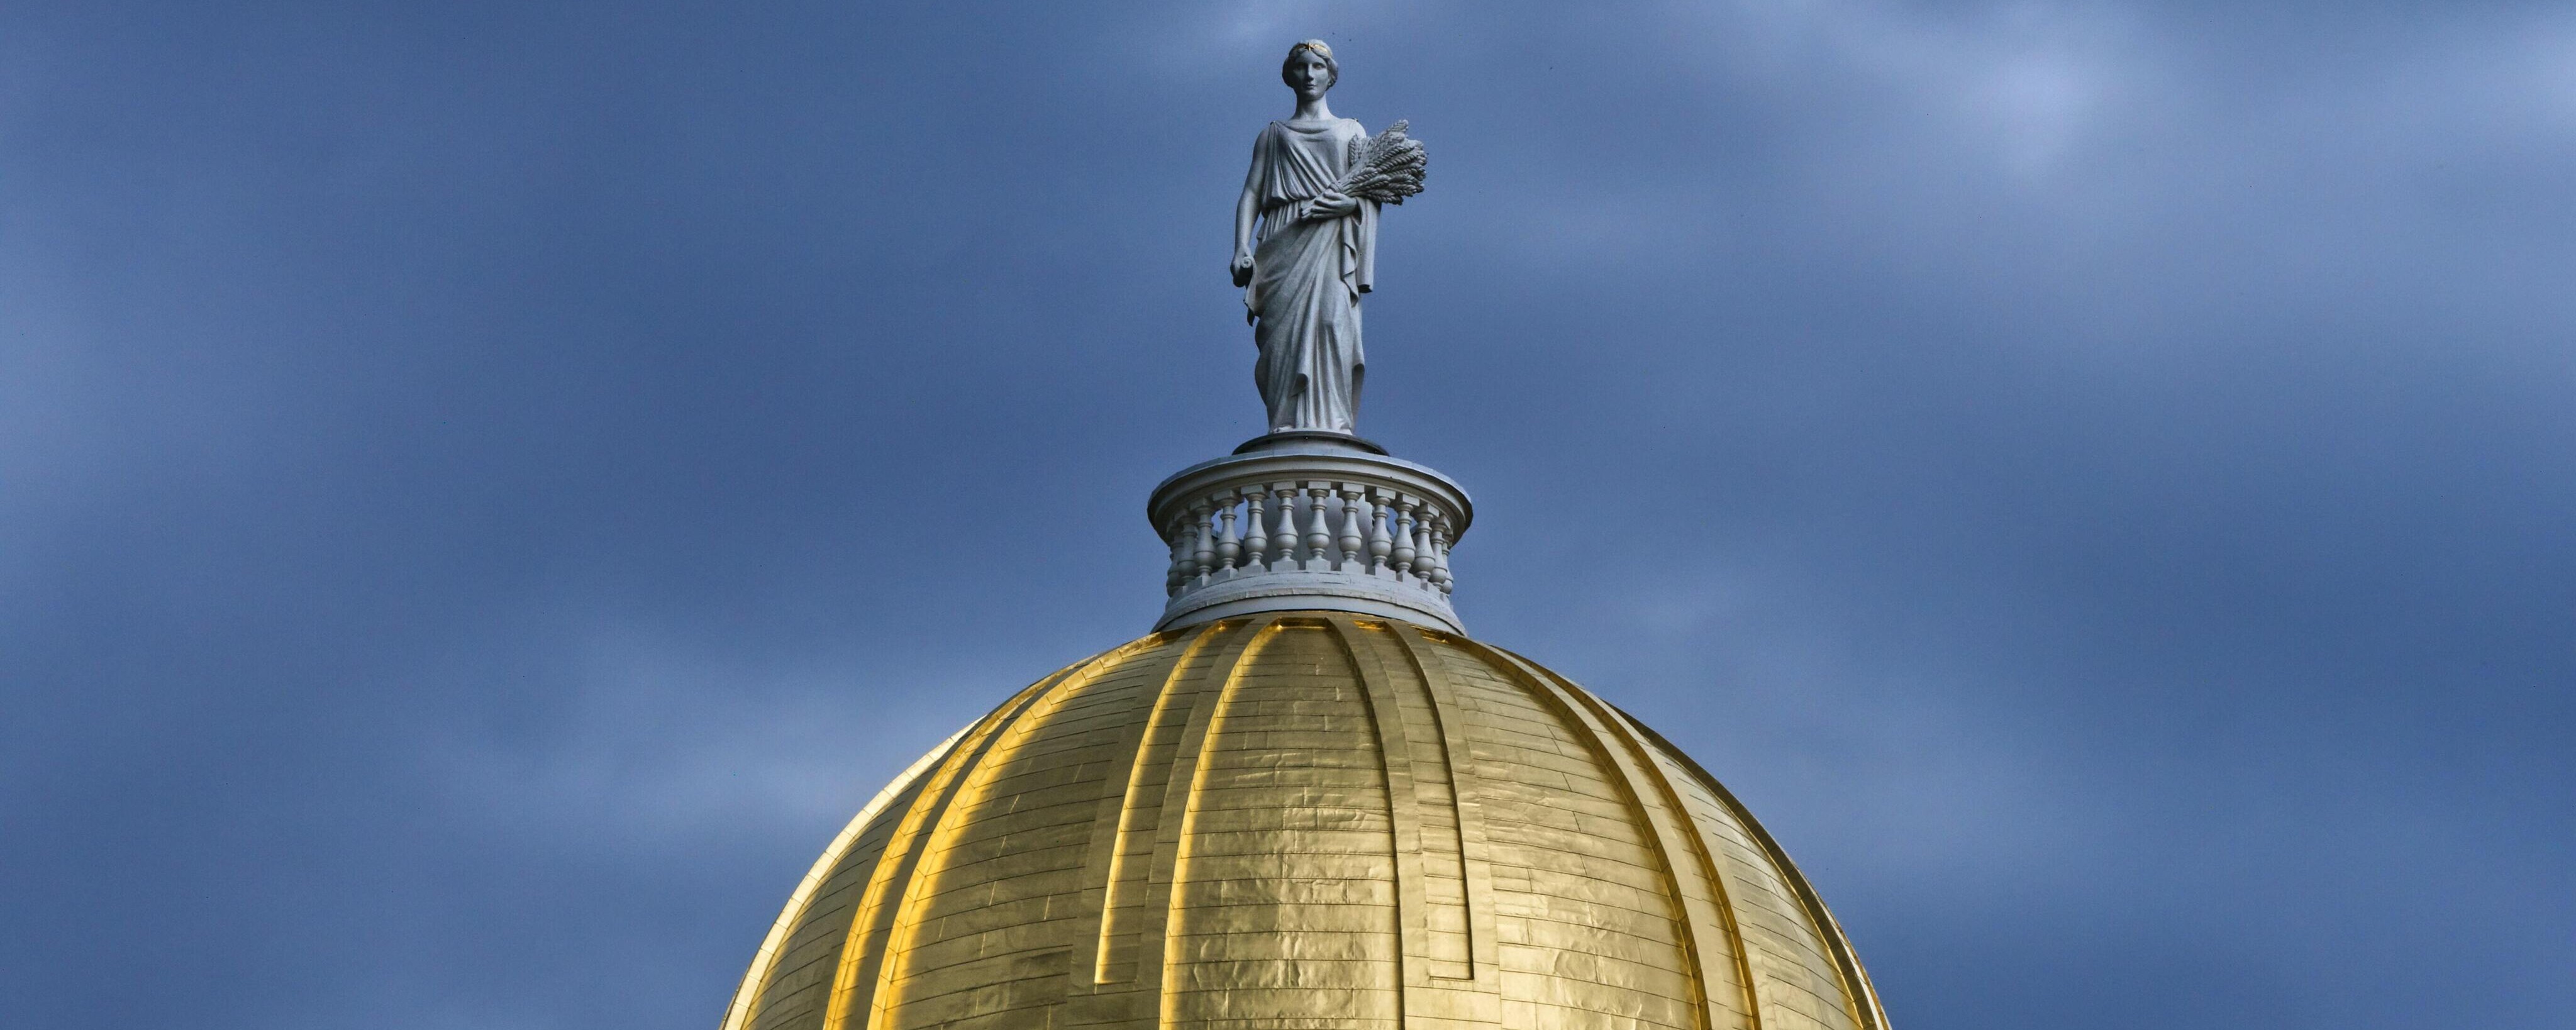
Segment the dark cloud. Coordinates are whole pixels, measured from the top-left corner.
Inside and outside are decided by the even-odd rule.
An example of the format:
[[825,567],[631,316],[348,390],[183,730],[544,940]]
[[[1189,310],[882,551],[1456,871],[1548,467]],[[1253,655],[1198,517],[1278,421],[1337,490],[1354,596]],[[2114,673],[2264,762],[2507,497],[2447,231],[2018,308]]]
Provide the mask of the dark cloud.
[[1152,481],[1258,430],[1247,333],[1220,270],[1231,190],[1255,128],[1284,107],[1271,70],[1287,41],[1321,34],[1343,51],[1336,107],[1373,125],[1406,116],[1434,153],[1430,193],[1388,218],[1365,428],[1477,491],[1459,602],[1473,629],[1581,678],[1692,750],[1748,798],[1837,905],[1903,1025],[2537,1025],[2575,1012],[2576,700],[2576,348],[2576,21],[2553,5],[1841,4],[857,8],[841,5],[74,7],[0,15],[0,857],[0,1022],[22,1025],[708,1026],[803,865],[889,774],[1012,688],[1150,625],[1161,565],[1138,511]]

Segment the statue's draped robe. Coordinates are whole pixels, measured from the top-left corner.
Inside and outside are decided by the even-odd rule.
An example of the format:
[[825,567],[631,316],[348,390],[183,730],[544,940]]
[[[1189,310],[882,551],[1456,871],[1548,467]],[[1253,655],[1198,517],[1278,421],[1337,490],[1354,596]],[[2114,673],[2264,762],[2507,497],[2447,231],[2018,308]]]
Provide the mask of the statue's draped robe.
[[1367,134],[1357,121],[1337,118],[1326,122],[1271,122],[1256,141],[1250,178],[1262,219],[1252,278],[1244,296],[1259,352],[1255,375],[1272,430],[1315,429],[1352,433],[1364,373],[1359,296],[1372,288],[1378,204],[1364,200],[1352,215],[1320,220],[1307,218],[1310,200],[1328,191],[1345,172],[1353,141]]

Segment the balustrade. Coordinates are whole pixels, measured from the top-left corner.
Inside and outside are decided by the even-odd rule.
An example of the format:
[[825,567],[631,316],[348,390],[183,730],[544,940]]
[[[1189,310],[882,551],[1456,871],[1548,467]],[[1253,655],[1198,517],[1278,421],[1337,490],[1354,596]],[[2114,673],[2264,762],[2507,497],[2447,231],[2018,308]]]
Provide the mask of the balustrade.
[[1168,550],[1166,623],[1251,611],[1316,607],[1378,613],[1457,630],[1450,598],[1455,586],[1448,552],[1472,518],[1471,502],[1453,481],[1423,466],[1350,447],[1311,449],[1259,450],[1202,463],[1168,479],[1155,490],[1147,511]]
[[[1327,486],[1262,486],[1232,489],[1197,501],[1167,532],[1175,555],[1174,574],[1166,578],[1167,595],[1179,595],[1192,587],[1252,574],[1323,571],[1380,577],[1446,593],[1451,592],[1444,556],[1449,544],[1448,515],[1436,510],[1417,518],[1420,499],[1360,484],[1338,483]],[[1283,528],[1271,542],[1261,536],[1265,521],[1274,521]],[[1401,513],[1392,527],[1385,516],[1389,507]],[[1307,526],[1302,536],[1289,527],[1301,521]],[[1238,519],[1248,535],[1237,535]]]

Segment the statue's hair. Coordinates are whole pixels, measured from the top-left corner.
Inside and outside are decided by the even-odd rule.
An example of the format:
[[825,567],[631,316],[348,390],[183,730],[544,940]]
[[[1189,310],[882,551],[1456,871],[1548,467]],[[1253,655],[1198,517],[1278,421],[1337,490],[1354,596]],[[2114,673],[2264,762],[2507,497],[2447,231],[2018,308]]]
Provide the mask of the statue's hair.
[[1310,51],[1323,60],[1331,77],[1326,85],[1328,89],[1338,82],[1338,64],[1330,47],[1322,40],[1310,39],[1293,44],[1283,61],[1281,72],[1283,82],[1301,52]]

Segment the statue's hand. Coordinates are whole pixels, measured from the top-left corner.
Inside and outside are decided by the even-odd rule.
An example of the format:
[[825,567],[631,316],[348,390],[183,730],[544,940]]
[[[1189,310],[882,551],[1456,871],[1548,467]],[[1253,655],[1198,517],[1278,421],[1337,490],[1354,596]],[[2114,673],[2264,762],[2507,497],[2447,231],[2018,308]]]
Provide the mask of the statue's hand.
[[1357,211],[1361,201],[1337,192],[1325,192],[1309,202],[1310,217],[1319,220],[1344,217]]
[[1254,268],[1254,261],[1252,253],[1248,251],[1237,251],[1230,264],[1230,270],[1234,285],[1239,288],[1250,284]]

